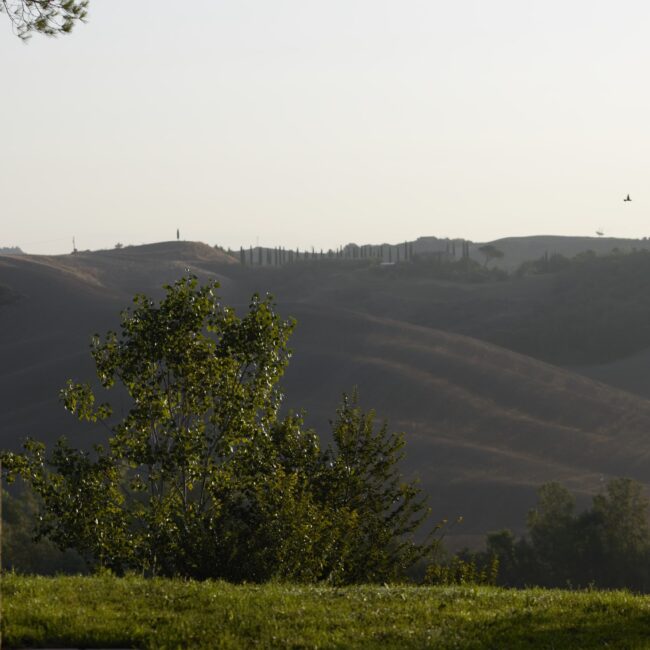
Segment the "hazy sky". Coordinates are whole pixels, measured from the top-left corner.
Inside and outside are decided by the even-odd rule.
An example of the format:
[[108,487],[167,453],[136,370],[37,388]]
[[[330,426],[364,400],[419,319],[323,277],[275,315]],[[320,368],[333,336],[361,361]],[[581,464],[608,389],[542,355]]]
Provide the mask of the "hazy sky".
[[[1,101],[0,106],[0,245],[18,245],[33,253],[69,252],[73,234],[82,249],[173,239],[178,226],[183,238],[234,247],[250,244],[331,247],[350,242],[397,242],[423,235],[466,237],[478,241],[525,234],[592,234],[600,227],[613,236],[650,236],[650,3],[645,0],[317,0],[136,0],[91,0],[89,23],[56,40],[36,36],[26,45],[12,35],[6,16],[0,16]],[[629,191],[634,202],[621,202]]]

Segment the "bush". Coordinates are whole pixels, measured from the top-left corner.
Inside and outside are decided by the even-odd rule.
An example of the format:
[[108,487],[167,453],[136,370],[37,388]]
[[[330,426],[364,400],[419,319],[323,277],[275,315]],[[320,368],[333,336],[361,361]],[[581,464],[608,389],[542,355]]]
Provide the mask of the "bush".
[[455,555],[448,562],[430,564],[427,568],[424,579],[424,583],[430,585],[496,585],[499,571],[499,560],[495,555],[491,556],[488,562],[481,566],[479,559],[470,557],[464,558],[459,555]]

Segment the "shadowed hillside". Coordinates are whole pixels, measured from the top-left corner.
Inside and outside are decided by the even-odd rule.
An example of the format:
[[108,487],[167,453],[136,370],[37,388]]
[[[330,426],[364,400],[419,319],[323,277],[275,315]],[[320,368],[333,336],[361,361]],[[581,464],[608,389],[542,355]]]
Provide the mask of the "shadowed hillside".
[[250,287],[263,290],[271,287],[278,296],[298,298],[312,303],[346,307],[381,317],[387,316],[411,323],[472,336],[550,362],[566,366],[588,365],[608,363],[641,352],[650,346],[650,251],[639,251],[635,253],[602,256],[583,254],[572,259],[556,256],[527,263],[520,274],[503,277],[489,272],[479,273],[473,264],[464,274],[462,262],[444,264],[419,262],[390,266],[369,263],[341,264],[326,261],[274,269],[252,271],[240,279]]
[[307,419],[322,428],[331,416],[341,389],[358,384],[364,404],[375,407],[395,427],[408,432],[408,468],[418,473],[433,500],[437,515],[465,516],[464,533],[520,524],[540,482],[559,480],[578,492],[596,491],[608,476],[629,475],[645,481],[650,464],[650,443],[646,434],[650,426],[650,402],[557,368],[473,339],[356,313],[324,312],[297,305],[288,308],[300,321],[292,343],[296,354],[286,376],[286,390],[290,403],[306,407],[311,416]]
[[650,399],[650,349],[645,349],[638,353],[609,363],[586,366],[577,366],[574,370],[593,379],[639,395]]
[[[158,295],[162,284],[178,278],[186,269],[222,281],[224,301],[244,307],[252,291],[274,290],[282,316],[294,316],[299,322],[291,344],[295,354],[284,381],[287,407],[308,409],[307,421],[324,433],[342,392],[358,385],[362,402],[388,419],[392,427],[408,432],[407,470],[418,475],[431,498],[436,517],[463,515],[465,523],[455,531],[468,538],[502,526],[519,527],[540,483],[558,479],[580,493],[593,493],[610,476],[627,475],[647,482],[650,471],[650,401],[474,338],[425,326],[426,315],[447,310],[446,318],[475,327],[476,304],[493,307],[492,320],[503,323],[517,294],[505,294],[505,282],[474,287],[434,281],[428,278],[401,278],[393,268],[305,264],[299,267],[264,271],[244,269],[225,254],[202,244],[172,243],[56,257],[8,257],[0,259],[0,282],[20,298],[0,306],[0,434],[3,446],[15,448],[26,434],[50,441],[64,432],[74,443],[88,445],[104,435],[102,429],[80,428],[58,403],[56,394],[67,378],[86,381],[95,376],[87,345],[92,334],[116,327],[120,311],[137,291]],[[548,278],[536,277],[513,287],[529,296],[529,287],[538,286],[537,297],[549,291]]]

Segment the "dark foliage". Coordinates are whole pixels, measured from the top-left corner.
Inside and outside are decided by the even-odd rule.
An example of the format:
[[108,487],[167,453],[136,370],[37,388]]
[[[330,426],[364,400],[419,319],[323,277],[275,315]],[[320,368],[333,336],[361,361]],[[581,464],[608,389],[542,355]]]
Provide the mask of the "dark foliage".
[[571,587],[626,588],[643,592],[650,592],[650,529],[648,525],[648,500],[643,494],[642,484],[623,478],[610,481],[604,493],[594,497],[592,507],[579,514],[575,514],[575,502],[569,492],[557,483],[546,484],[540,489],[538,506],[528,514],[528,536],[517,540],[508,530],[488,535],[486,552],[475,555],[473,560],[485,567],[495,556],[499,562],[498,584],[520,587],[537,585],[547,587]]
[[31,492],[25,490],[16,496],[3,491],[2,498],[2,568],[16,573],[50,575],[61,573],[82,573],[86,571],[86,564],[78,554],[69,550],[62,553],[51,541],[44,539],[34,539],[34,525],[38,515],[38,509],[36,500]]
[[494,342],[535,357],[561,364],[603,363],[629,355],[650,346],[650,329],[646,326],[650,320],[650,252],[639,251],[628,254],[615,253],[604,257],[587,252],[569,260],[559,255],[544,258],[520,267],[518,275],[554,273],[553,290],[548,297],[508,323],[507,330],[489,337]]
[[491,282],[504,281],[509,277],[507,272],[495,266],[489,267],[482,265],[468,257],[457,259],[445,255],[425,254],[417,254],[407,263],[384,267],[377,265],[372,267],[377,274],[393,278],[421,278],[425,277],[454,282],[476,284]]

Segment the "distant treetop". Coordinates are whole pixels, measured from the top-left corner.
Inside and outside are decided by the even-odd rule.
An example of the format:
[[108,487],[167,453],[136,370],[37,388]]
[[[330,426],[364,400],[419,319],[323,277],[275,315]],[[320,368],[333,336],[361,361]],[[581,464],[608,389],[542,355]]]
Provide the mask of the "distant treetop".
[[15,246],[16,247],[0,247],[0,255],[15,255],[24,254],[24,250],[23,252],[19,247]]

